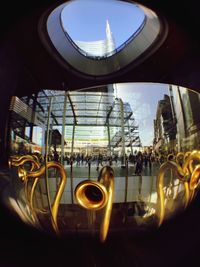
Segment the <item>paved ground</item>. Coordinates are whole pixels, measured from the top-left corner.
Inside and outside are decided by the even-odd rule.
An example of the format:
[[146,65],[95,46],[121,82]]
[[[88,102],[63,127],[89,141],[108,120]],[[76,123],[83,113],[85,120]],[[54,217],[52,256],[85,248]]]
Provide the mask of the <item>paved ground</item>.
[[[116,163],[114,162],[111,167],[113,168],[115,177],[126,177],[128,173],[128,176],[135,176],[135,170],[136,166],[133,164],[129,164],[128,167],[128,171],[127,173],[127,169],[119,163]],[[86,164],[81,164],[78,166],[75,162],[73,165],[73,176],[75,177],[84,178],[89,176],[89,166]],[[143,176],[156,176],[158,172],[160,165],[157,163],[153,163],[151,168],[143,166],[141,174]],[[99,174],[100,169],[107,164],[103,163],[102,167],[100,164],[99,169],[98,171],[96,162],[91,164],[90,173],[90,177],[93,178],[97,178]],[[67,173],[71,174],[71,168],[69,165],[65,165],[65,167],[67,171]]]

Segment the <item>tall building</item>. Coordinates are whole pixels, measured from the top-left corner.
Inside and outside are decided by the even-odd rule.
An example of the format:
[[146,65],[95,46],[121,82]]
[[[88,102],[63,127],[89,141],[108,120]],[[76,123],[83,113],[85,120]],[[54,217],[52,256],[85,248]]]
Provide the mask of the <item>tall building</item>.
[[115,42],[113,35],[111,31],[109,22],[107,19],[106,24],[106,39],[104,40],[100,40],[87,42],[83,41],[74,41],[75,44],[82,50],[87,53],[88,56],[101,57],[103,57],[114,54],[114,50],[116,49]]
[[163,99],[158,101],[156,116],[156,118],[154,121],[154,148],[157,152],[159,151],[163,153],[166,152],[166,153],[170,153],[174,150],[175,150],[177,139],[176,141],[177,129],[177,123],[174,117],[173,116],[173,112],[172,107],[169,96],[165,94]]

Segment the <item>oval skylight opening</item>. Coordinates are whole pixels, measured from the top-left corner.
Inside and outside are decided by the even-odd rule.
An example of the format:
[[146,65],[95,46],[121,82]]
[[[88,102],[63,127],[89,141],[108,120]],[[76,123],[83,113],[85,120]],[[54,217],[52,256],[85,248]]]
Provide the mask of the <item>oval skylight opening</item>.
[[145,15],[142,9],[135,4],[131,3],[113,0],[105,1],[107,0],[74,0],[66,4],[61,13],[61,21],[63,29],[66,35],[75,46],[79,52],[87,57],[102,58],[106,58],[113,55],[119,51],[140,32],[144,25],[145,21]]
[[[134,2],[111,0],[97,0],[93,1],[89,0],[75,0],[65,2],[53,9],[49,14],[47,21],[45,15],[41,19],[41,25],[46,20],[48,38],[41,27],[39,30],[41,40],[54,58],[63,66],[67,69],[71,69],[78,73],[89,75],[93,77],[99,76],[103,77],[109,75],[117,75],[118,72],[129,65],[136,66],[142,62],[148,57],[152,55],[163,43],[167,35],[167,25],[164,18],[148,8],[140,4]],[[53,47],[55,48],[54,53],[51,52]]]

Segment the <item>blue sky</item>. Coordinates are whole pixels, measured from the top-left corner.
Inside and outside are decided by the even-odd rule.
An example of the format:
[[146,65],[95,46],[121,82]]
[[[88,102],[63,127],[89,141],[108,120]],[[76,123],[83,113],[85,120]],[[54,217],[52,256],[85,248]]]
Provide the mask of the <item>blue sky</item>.
[[143,21],[144,17],[142,10],[135,5],[131,3],[124,2],[115,0],[76,0],[69,2],[63,10],[61,17],[63,25],[65,29],[73,40],[84,41],[95,41],[105,39],[106,20],[108,20],[116,43],[116,48],[122,44],[136,31]]
[[116,96],[121,98],[124,102],[128,102],[131,106],[135,118],[139,126],[139,135],[141,139],[143,146],[147,146],[151,145],[154,137],[154,128],[153,121],[156,117],[157,105],[159,100],[163,99],[165,93],[169,95],[169,90],[168,92],[169,85],[165,84],[153,83],[119,83],[114,85]]

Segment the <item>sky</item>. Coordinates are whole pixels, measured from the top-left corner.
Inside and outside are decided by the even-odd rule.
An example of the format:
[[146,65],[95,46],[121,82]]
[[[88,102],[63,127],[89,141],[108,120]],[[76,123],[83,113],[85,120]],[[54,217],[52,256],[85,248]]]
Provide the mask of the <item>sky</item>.
[[144,18],[144,14],[142,10],[134,4],[120,1],[112,0],[76,0],[69,2],[63,10],[61,16],[61,18],[64,28],[73,40],[78,41],[91,41],[104,40],[105,36],[106,20],[108,20],[110,25],[111,30],[113,34],[117,48],[127,40],[138,28],[141,24]]
[[134,116],[139,127],[139,135],[141,139],[142,146],[148,146],[152,145],[152,143],[154,136],[154,128],[153,121],[156,117],[157,105],[159,100],[163,100],[164,94],[168,94],[168,84],[150,83],[119,83],[114,85],[116,97],[122,98],[123,102],[128,102],[131,106]]

